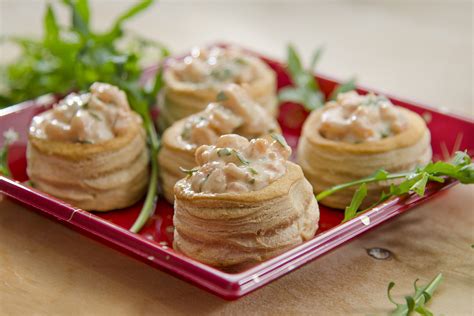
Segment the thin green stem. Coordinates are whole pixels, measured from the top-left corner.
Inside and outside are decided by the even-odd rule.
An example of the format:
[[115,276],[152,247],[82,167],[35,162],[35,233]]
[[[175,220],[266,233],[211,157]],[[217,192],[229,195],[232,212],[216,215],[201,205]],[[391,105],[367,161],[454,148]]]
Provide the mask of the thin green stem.
[[144,204],[140,213],[138,217],[130,229],[131,232],[138,233],[143,227],[154,212],[157,196],[158,168],[157,155],[160,143],[155,129],[151,120],[148,116],[143,118],[146,126],[150,141],[150,149],[151,171],[150,182]]
[[324,191],[323,191],[316,195],[316,199],[319,201],[336,192],[347,188],[365,183],[376,182],[396,179],[401,178],[408,176],[411,172],[405,172],[407,173],[402,173],[387,175],[387,177],[383,179],[380,179],[372,176],[351,182],[338,185]]
[[[425,292],[432,296],[434,292],[443,280],[443,276],[442,273],[439,273],[426,287],[424,291]],[[417,303],[419,303],[418,301],[418,297],[417,299]],[[420,296],[421,298],[421,295]]]

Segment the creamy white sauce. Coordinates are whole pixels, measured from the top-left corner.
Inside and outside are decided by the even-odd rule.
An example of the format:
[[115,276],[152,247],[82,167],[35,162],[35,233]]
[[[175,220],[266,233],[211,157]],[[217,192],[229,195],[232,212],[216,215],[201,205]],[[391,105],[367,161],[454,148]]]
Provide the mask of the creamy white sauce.
[[188,117],[185,122],[180,136],[181,140],[186,143],[188,147],[193,148],[202,145],[214,144],[221,135],[233,133],[237,133],[249,138],[260,136],[271,133],[277,129],[276,123],[272,117],[257,103],[251,99],[241,87],[235,84],[228,84],[217,96],[218,101],[212,103],[203,111]]
[[406,128],[406,120],[402,114],[387,98],[370,93],[366,95],[360,95],[354,91],[339,94],[336,101],[329,101],[324,108],[321,118],[321,125],[319,131],[322,136],[328,139],[352,143],[359,143],[378,140],[398,134]]
[[254,191],[262,189],[284,175],[287,170],[286,162],[291,153],[291,149],[285,142],[260,138],[249,141],[244,137],[233,134],[220,136],[215,145],[210,146],[204,145],[199,147],[195,155],[198,168],[188,171],[189,176],[176,184],[183,186],[183,189],[189,193],[198,193],[215,194],[232,192],[234,193]]
[[203,87],[217,86],[228,83],[234,83],[238,84],[249,83],[256,79],[257,74],[255,68],[251,65],[255,63],[255,57],[247,55],[236,49],[227,49],[214,47],[209,49],[203,48],[197,48],[193,49],[190,55],[181,60],[177,61],[170,65],[169,70],[173,72],[180,81],[195,84],[196,86]]
[[112,139],[117,136],[123,134],[132,122],[141,122],[141,118],[130,109],[126,95],[123,91],[114,86],[108,84],[95,82],[90,88],[90,93],[77,94],[75,93],[70,94],[60,101],[50,110],[44,112],[34,117],[30,126],[29,133],[34,137],[56,141],[86,143],[99,143]]

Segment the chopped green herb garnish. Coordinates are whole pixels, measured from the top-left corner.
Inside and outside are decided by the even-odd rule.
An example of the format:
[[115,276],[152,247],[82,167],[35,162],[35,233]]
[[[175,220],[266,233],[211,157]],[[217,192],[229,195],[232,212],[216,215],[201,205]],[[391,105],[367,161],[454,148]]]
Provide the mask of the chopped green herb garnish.
[[219,81],[225,81],[231,78],[233,74],[232,70],[228,68],[225,68],[221,69],[213,69],[209,75]]
[[228,100],[228,98],[226,94],[222,91],[220,91],[217,95],[216,99],[219,103],[220,102]]
[[182,131],[181,133],[181,137],[184,139],[189,139],[191,135],[191,128],[189,126],[185,126]]
[[235,60],[236,63],[240,65],[246,65],[248,64],[246,60],[241,57],[237,57]]
[[440,272],[428,285],[424,286],[417,286],[418,279],[414,281],[414,286],[415,292],[413,296],[406,296],[405,299],[406,303],[400,304],[394,301],[391,295],[391,291],[395,285],[393,281],[388,284],[387,294],[388,298],[392,303],[396,305],[396,309],[391,312],[391,316],[409,316],[412,312],[416,312],[421,315],[427,315],[425,316],[433,315],[425,306],[432,297],[435,291],[441,283],[444,278]]
[[249,161],[246,160],[241,154],[241,153],[234,149],[232,149],[233,152],[242,164],[247,165],[249,165]]
[[199,170],[199,169],[200,168],[196,167],[192,169],[187,169],[180,167],[179,166],[179,170],[184,173],[188,175],[189,176],[193,175],[193,174]]
[[102,118],[97,114],[91,111],[89,111],[89,113],[94,119],[98,121],[102,121]]
[[288,145],[284,137],[280,134],[271,134],[271,137],[276,141],[282,146],[284,147],[288,147]]
[[250,184],[254,184],[256,180],[254,179],[256,178],[251,178],[249,181]]
[[[395,196],[401,196],[408,193],[413,192],[420,196],[424,196],[427,183],[430,181],[441,182],[445,182],[445,177],[449,177],[455,179],[464,184],[474,184],[474,165],[471,161],[471,157],[465,152],[457,151],[451,162],[447,162],[439,161],[434,163],[432,162],[423,167],[408,172],[391,174],[384,170],[379,170],[373,175],[366,178],[335,186],[320,193],[315,198],[319,201],[336,192],[358,185],[364,186],[368,183],[375,182],[398,179],[405,179],[398,185],[392,184],[387,192],[382,192],[377,204]],[[354,212],[355,206],[359,207],[362,203],[365,197],[364,192],[364,188],[359,188],[354,195],[350,206],[346,209],[344,221],[351,219],[367,210],[358,211]]]
[[228,148],[222,148],[217,151],[217,155],[220,157],[225,156],[230,156],[232,154],[232,150]]
[[248,167],[248,169],[250,172],[251,173],[254,175],[257,175],[258,173],[254,168],[250,167]]
[[199,190],[202,191],[202,188],[203,186],[207,181],[210,176],[210,174],[209,172],[201,182],[199,186]]

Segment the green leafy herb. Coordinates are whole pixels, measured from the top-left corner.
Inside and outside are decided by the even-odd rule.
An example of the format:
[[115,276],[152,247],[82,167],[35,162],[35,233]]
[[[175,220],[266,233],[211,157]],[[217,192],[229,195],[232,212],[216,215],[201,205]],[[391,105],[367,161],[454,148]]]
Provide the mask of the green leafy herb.
[[[280,102],[293,102],[301,104],[309,111],[311,111],[324,105],[324,96],[321,91],[317,82],[313,75],[312,70],[305,70],[302,65],[299,55],[293,46],[289,44],[287,51],[287,60],[288,68],[294,87],[286,87],[280,90],[279,95]],[[318,49],[313,56],[311,64],[311,67],[314,68],[321,54],[321,49]]]
[[[420,196],[424,195],[427,183],[431,181],[444,183],[446,176],[457,180],[464,184],[470,184],[474,183],[474,165],[471,161],[471,157],[465,152],[456,152],[455,156],[451,162],[447,162],[439,161],[435,163],[432,162],[424,167],[408,172],[391,174],[384,170],[379,170],[373,175],[366,178],[335,186],[318,194],[315,198],[319,201],[336,192],[355,186],[375,182],[398,179],[404,179],[400,184],[396,185],[392,184],[388,192],[383,192],[376,204],[380,203],[394,196],[401,196],[408,193],[413,192]],[[346,209],[344,221],[346,221],[366,211],[366,210],[358,211],[354,212],[354,207],[350,207],[356,204],[358,209],[366,196],[357,190],[354,195],[350,206]]]
[[235,62],[239,65],[247,65],[248,63],[245,59],[241,57],[237,57],[235,60]]
[[11,177],[11,172],[8,165],[9,150],[9,146],[15,142],[18,138],[18,134],[12,129],[8,129],[3,135],[4,140],[3,144],[4,145],[0,147],[0,175],[6,176],[7,177]]
[[232,150],[228,148],[222,148],[217,151],[217,155],[220,157],[225,156],[230,156],[232,154]]
[[192,169],[187,169],[180,167],[179,166],[179,170],[184,173],[188,175],[189,176],[193,175],[193,174],[199,170],[197,167]]
[[248,169],[250,172],[251,173],[254,175],[257,175],[258,173],[254,168],[250,167]]
[[339,85],[334,89],[329,97],[330,100],[336,100],[338,94],[348,92],[356,89],[356,78],[352,78],[347,81],[342,83]]
[[[279,95],[280,102],[294,102],[302,105],[309,111],[322,107],[325,102],[325,96],[321,91],[318,83],[313,74],[322,54],[323,49],[319,48],[314,52],[311,60],[309,69],[304,69],[298,53],[292,45],[288,45],[287,52],[287,62],[289,73],[293,83],[293,86],[285,87],[280,90]],[[330,98],[336,97],[338,93],[345,92],[355,89],[355,79],[352,79],[335,88]]]
[[108,30],[102,33],[94,32],[90,26],[91,14],[87,0],[65,0],[61,2],[70,12],[71,20],[69,25],[60,25],[57,20],[55,12],[52,5],[48,5],[43,21],[44,35],[42,39],[35,39],[12,37],[3,40],[16,44],[22,50],[20,55],[13,63],[0,67],[0,78],[3,89],[0,93],[0,108],[11,105],[49,93],[65,94],[73,90],[86,90],[93,82],[98,81],[106,82],[117,86],[127,92],[132,107],[139,107],[139,103],[149,104],[155,101],[157,91],[160,87],[161,73],[157,73],[154,83],[144,87],[138,84],[142,73],[142,60],[147,57],[153,58],[155,62],[168,54],[167,49],[160,44],[143,39],[138,36],[130,36],[122,30],[124,23],[149,7],[154,2],[150,0],[142,0],[125,12],[121,14]]
[[234,150],[232,150],[233,152],[242,164],[247,165],[249,165],[249,161],[244,158],[241,154],[241,153],[236,150],[232,149]]
[[89,113],[94,119],[98,121],[102,121],[102,118],[97,114],[91,111],[89,111]]
[[115,85],[126,92],[132,109],[142,116],[149,140],[151,163],[151,176],[142,211],[130,230],[136,233],[141,229],[153,212],[156,198],[158,170],[157,154],[160,143],[149,113],[149,105],[155,102],[157,93],[162,87],[162,72],[158,71],[154,79],[144,86],[140,82],[142,71],[142,63],[150,49],[155,62],[168,55],[168,51],[163,45],[124,32],[123,26],[126,21],[150,7],[154,0],[142,0],[120,15],[107,31],[100,33],[93,31],[90,26],[91,15],[88,0],[62,0],[63,5],[70,11],[71,19],[69,25],[59,25],[53,7],[48,5],[43,21],[43,39],[9,38],[5,39],[18,45],[22,52],[15,62],[2,66],[0,70],[1,86],[6,88],[0,93],[0,108],[49,93],[65,94],[73,90],[86,90],[93,82],[100,81]]
[[231,69],[227,68],[216,68],[211,71],[210,76],[214,78],[219,81],[225,81],[229,79],[233,76],[233,73]]
[[390,282],[388,286],[387,293],[388,298],[392,303],[396,305],[396,309],[391,312],[391,316],[408,316],[411,312],[416,312],[421,315],[433,315],[425,306],[432,297],[435,291],[443,280],[442,274],[440,272],[427,286],[417,286],[418,279],[414,281],[414,286],[415,292],[413,296],[405,296],[405,303],[401,304],[394,301],[391,295],[391,291],[395,285],[395,282]]
[[222,91],[220,91],[217,95],[216,99],[219,103],[220,102],[228,100],[228,98],[226,94]]
[[284,137],[280,134],[271,134],[271,137],[276,141],[282,146],[284,147],[288,147],[288,145]]
[[350,205],[347,208],[346,206],[343,222],[345,222],[353,218],[356,214],[360,206],[367,195],[367,184],[363,183],[356,191]]

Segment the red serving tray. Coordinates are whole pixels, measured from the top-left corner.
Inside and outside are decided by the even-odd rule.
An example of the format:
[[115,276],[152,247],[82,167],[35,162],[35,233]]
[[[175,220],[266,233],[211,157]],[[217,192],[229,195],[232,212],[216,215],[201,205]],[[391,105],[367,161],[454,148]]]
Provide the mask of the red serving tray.
[[[105,213],[94,213],[86,212],[21,183],[29,179],[26,174],[26,157],[25,153],[28,127],[33,116],[43,111],[54,103],[54,98],[50,97],[42,100],[30,101],[0,110],[0,138],[6,130],[11,128],[19,133],[20,139],[10,147],[9,165],[13,174],[13,180],[0,176],[0,191],[34,210],[107,245],[145,262],[154,267],[172,274],[226,299],[236,299],[253,291],[317,258],[367,231],[423,202],[457,183],[453,181],[430,184],[423,198],[413,195],[389,200],[358,217],[343,224],[339,224],[343,217],[343,213],[320,205],[321,216],[317,233],[314,238],[276,257],[240,273],[232,274],[223,272],[175,252],[172,248],[173,229],[172,225],[173,207],[161,198],[158,202],[155,213],[146,226],[138,235],[127,231],[138,215],[141,207],[141,202],[129,208]],[[474,122],[469,119],[454,115],[443,113],[425,106],[394,97],[388,96],[394,104],[410,109],[422,115],[427,122],[432,135],[432,143],[434,159],[447,159],[457,150],[467,150],[471,155],[474,150]],[[285,138],[294,149],[299,139],[302,124],[308,115],[301,106],[290,103],[281,104],[279,119]],[[278,88],[290,85],[290,80],[284,65],[276,61],[260,56],[277,74]],[[338,82],[328,76],[318,75],[317,78],[323,92],[329,94]],[[156,67],[145,70],[144,77],[149,77],[156,71]],[[369,89],[360,88],[359,92],[366,93]]]

